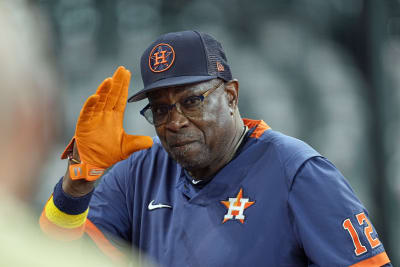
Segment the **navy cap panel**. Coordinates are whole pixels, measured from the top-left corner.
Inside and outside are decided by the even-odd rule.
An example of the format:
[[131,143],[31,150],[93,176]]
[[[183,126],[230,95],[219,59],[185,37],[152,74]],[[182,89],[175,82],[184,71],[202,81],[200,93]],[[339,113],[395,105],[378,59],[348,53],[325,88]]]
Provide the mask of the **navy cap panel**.
[[[208,75],[206,58],[200,37],[197,33],[190,31],[184,31],[186,32],[170,33],[165,35],[150,46],[143,55],[141,61],[141,70],[143,82],[145,89],[152,83],[170,77],[202,75]],[[153,48],[161,43],[167,44],[173,48],[175,55],[174,61],[170,67],[164,71],[160,72],[153,72],[149,65],[149,57],[154,57],[154,53]],[[150,54],[151,51],[153,55]]]

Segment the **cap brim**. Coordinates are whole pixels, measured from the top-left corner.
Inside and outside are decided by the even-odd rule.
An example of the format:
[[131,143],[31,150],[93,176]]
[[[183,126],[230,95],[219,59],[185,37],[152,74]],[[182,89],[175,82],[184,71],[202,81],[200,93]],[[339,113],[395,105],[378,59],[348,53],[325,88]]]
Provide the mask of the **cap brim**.
[[175,86],[179,86],[206,81],[211,80],[217,78],[217,76],[181,76],[179,77],[173,77],[160,80],[155,82],[144,88],[140,91],[132,96],[128,99],[128,102],[134,102],[139,101],[146,98],[146,94],[153,91],[164,88]]

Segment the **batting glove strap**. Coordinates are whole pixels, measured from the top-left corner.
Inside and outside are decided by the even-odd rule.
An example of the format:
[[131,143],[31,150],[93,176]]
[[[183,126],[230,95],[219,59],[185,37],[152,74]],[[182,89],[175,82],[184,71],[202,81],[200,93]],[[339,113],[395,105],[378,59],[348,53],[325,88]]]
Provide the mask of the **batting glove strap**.
[[94,181],[98,179],[101,175],[103,175],[106,169],[98,167],[92,164],[86,163],[82,161],[79,161],[73,158],[72,153],[73,155],[73,151],[74,143],[77,137],[73,137],[72,139],[65,149],[61,156],[61,159],[66,159],[67,157],[70,163],[69,168],[69,173],[72,180],[75,180],[84,179],[88,181]]
[[97,167],[93,165],[82,162],[78,164],[73,164],[69,165],[69,173],[72,180],[75,180],[84,179],[87,181],[94,181],[98,179],[101,175],[103,175],[106,169]]

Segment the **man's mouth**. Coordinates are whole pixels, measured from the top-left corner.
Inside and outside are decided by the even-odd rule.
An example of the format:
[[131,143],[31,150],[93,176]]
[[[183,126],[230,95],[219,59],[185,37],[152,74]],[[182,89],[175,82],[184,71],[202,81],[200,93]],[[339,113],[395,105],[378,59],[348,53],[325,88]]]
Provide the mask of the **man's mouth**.
[[185,146],[195,142],[194,140],[180,140],[182,141],[175,142],[168,145],[172,148],[176,148]]

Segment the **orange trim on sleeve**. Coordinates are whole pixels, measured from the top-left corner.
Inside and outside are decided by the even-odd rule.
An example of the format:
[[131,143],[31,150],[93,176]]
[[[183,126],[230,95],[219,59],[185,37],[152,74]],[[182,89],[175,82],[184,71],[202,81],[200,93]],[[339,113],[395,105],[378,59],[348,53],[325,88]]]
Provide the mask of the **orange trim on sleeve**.
[[76,228],[65,228],[58,226],[50,221],[46,216],[45,211],[44,209],[39,220],[39,224],[42,231],[48,236],[54,239],[64,241],[71,241],[79,239],[83,234],[84,232],[84,224]]
[[270,125],[269,127],[263,120],[257,120],[245,119],[244,117],[243,121],[245,125],[251,129],[252,128],[256,127],[256,128],[253,132],[250,137],[257,138],[259,138],[265,131],[270,129]]
[[350,266],[351,267],[377,267],[382,266],[390,262],[390,260],[387,255],[386,252],[382,252],[382,253],[376,255],[372,257],[359,262]]
[[85,231],[89,236],[96,244],[99,249],[106,255],[111,258],[114,262],[121,263],[125,263],[125,255],[121,252],[113,245],[111,243],[97,227],[88,219],[87,218],[85,225]]

